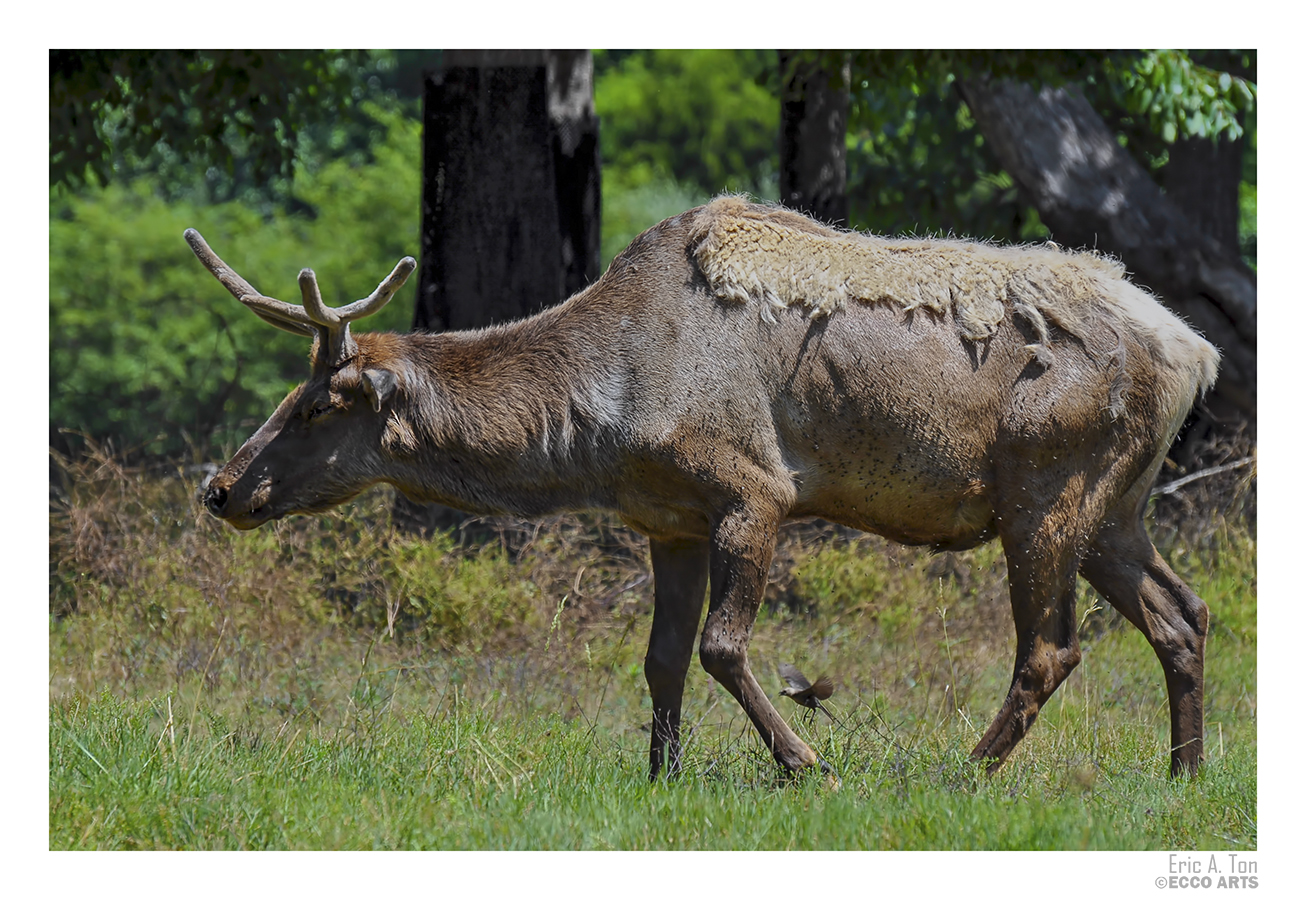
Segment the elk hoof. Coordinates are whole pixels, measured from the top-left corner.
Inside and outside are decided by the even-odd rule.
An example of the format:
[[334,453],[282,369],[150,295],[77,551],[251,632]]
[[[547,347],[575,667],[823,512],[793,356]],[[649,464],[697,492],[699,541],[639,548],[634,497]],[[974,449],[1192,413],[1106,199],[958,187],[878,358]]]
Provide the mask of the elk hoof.
[[827,788],[832,791],[838,791],[842,785],[842,781],[832,766],[822,759],[818,757],[817,761],[821,772],[825,776]]

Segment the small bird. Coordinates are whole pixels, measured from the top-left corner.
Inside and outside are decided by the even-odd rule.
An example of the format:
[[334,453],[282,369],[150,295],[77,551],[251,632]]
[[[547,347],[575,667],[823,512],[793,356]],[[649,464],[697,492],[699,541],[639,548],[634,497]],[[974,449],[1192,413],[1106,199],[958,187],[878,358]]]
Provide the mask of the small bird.
[[835,689],[832,680],[827,676],[822,676],[813,684],[793,665],[786,663],[780,663],[778,669],[782,678],[789,684],[781,690],[781,695],[788,697],[796,703],[813,711],[818,709],[825,713],[833,722],[837,720],[820,701],[829,698]]

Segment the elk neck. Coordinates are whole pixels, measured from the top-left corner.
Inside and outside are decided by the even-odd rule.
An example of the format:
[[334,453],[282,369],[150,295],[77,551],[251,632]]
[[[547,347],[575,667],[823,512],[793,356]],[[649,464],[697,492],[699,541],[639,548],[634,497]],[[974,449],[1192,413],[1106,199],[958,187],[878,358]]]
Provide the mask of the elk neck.
[[415,451],[402,467],[404,478],[395,484],[412,497],[479,511],[528,515],[608,505],[617,437],[626,402],[626,380],[619,350],[594,322],[570,314],[567,304],[522,321],[471,332],[407,336],[401,374],[402,398],[392,413],[412,430]]

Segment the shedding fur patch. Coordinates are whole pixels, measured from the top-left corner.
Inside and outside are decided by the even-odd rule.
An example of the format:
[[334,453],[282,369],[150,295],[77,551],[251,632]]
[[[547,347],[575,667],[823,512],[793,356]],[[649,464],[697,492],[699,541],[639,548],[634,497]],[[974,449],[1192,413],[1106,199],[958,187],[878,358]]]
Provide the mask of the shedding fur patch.
[[391,410],[388,416],[381,439],[382,447],[390,454],[397,457],[405,457],[415,455],[419,448],[419,443],[415,433],[409,421]]
[[1028,322],[1037,340],[1027,347],[1031,359],[1048,368],[1055,361],[1049,322],[1080,339],[1090,354],[1113,368],[1108,411],[1113,418],[1122,414],[1129,380],[1121,335],[1101,327],[1104,315],[1137,336],[1159,359],[1195,371],[1203,391],[1213,380],[1219,354],[1146,292],[1128,282],[1121,264],[1093,254],[1064,251],[1055,244],[1006,247],[971,241],[943,239],[891,239],[827,228],[791,211],[752,204],[736,196],[718,198],[702,210],[692,234],[694,256],[716,296],[727,303],[757,303],[768,322],[782,309],[794,307],[813,317],[826,317],[854,302],[895,304],[905,311],[923,309],[953,317],[963,339],[983,341],[994,336],[1008,311]]

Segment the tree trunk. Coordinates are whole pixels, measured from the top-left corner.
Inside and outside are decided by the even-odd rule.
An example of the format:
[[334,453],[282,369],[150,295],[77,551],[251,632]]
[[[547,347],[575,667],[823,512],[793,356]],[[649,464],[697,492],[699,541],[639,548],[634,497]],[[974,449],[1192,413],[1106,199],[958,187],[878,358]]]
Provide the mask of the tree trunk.
[[1200,230],[1214,239],[1225,254],[1240,258],[1239,233],[1239,187],[1242,177],[1243,137],[1233,142],[1221,136],[1216,143],[1202,136],[1177,139],[1169,148],[1169,160],[1160,172],[1166,197],[1177,206],[1181,213]]
[[[1240,204],[1240,187],[1244,174],[1244,154],[1246,135],[1235,141],[1222,137],[1217,141],[1199,137],[1179,138],[1169,148],[1169,160],[1159,173],[1159,179],[1167,197],[1199,228],[1213,238],[1228,254],[1242,258],[1242,248],[1239,241]],[[1246,55],[1238,50],[1189,51],[1193,61],[1256,83],[1256,53]],[[1246,125],[1246,113],[1240,111],[1237,118],[1241,127]]]
[[[520,318],[561,301],[597,278],[599,259],[598,121],[594,112],[592,60],[588,51],[519,50],[444,51],[442,68],[425,74],[424,93],[421,258],[413,330],[437,331],[476,328]],[[440,506],[414,504],[400,496],[395,507],[395,523],[412,531],[460,524],[465,516]]]
[[599,208],[597,124],[592,97],[592,63],[587,51],[445,51],[443,68],[426,75],[423,138],[422,254],[414,328],[427,330],[466,329],[519,318],[561,301],[597,277]]
[[832,225],[847,227],[848,221],[846,139],[849,104],[850,65],[846,54],[822,54],[813,61],[797,51],[780,50],[779,63],[784,82],[781,103],[780,170],[780,191],[782,204]]
[[991,150],[1041,216],[1056,241],[1069,246],[1093,248],[1120,257],[1135,281],[1150,288],[1222,350],[1221,375],[1203,404],[1212,421],[1228,425],[1244,422],[1254,431],[1256,418],[1256,277],[1233,252],[1203,231],[1177,204],[1166,197],[1145,171],[1119,146],[1114,135],[1076,87],[1038,90],[1020,82],[974,78],[958,84]]
[[600,231],[601,189],[599,137],[599,123],[594,107],[592,54],[587,50],[546,50],[550,126],[564,270],[564,299],[584,288],[599,277],[601,235]]

